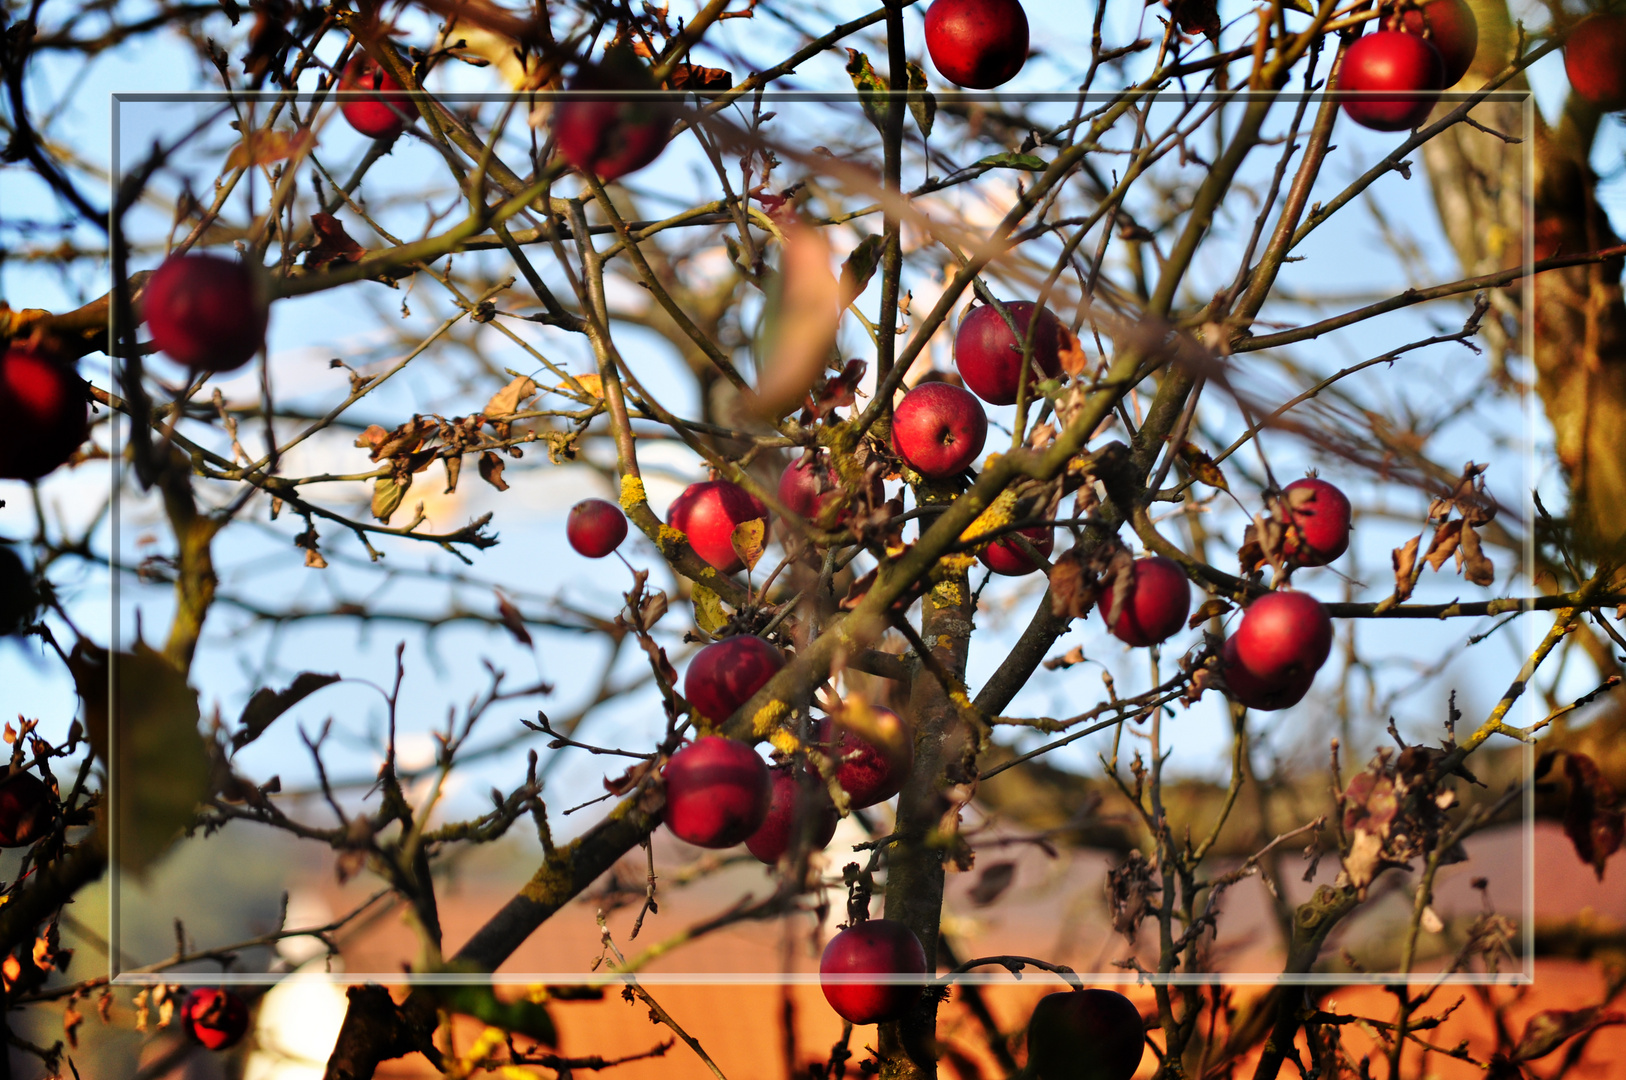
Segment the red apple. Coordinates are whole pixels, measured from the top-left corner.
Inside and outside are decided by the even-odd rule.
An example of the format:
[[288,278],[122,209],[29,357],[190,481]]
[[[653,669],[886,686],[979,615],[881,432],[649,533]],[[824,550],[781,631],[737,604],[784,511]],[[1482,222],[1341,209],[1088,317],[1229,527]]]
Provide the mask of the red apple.
[[707,848],[726,848],[744,841],[760,827],[768,811],[771,794],[768,767],[752,748],[742,743],[716,736],[706,736],[674,753],[663,770],[666,792],[665,822],[672,833],[688,843]]
[[747,521],[762,520],[765,536],[769,512],[762,502],[739,486],[727,481],[715,480],[691,485],[671,505],[668,515],[669,524],[684,533],[695,553],[717,570],[730,574],[739,571],[744,565],[733,545],[734,529]]
[[1304,478],[1288,484],[1282,493],[1282,502],[1294,531],[1289,532],[1283,546],[1283,555],[1295,559],[1301,566],[1325,566],[1344,553],[1348,548],[1352,510],[1348,499],[1336,486],[1318,478]]
[[935,0],[925,15],[925,36],[928,51],[935,66],[944,77],[959,86],[975,89],[992,89],[1012,79],[1025,64],[1029,46],[1029,29],[1025,12],[1018,0]]
[[901,1017],[918,999],[922,986],[905,983],[868,984],[843,981],[841,977],[891,975],[919,976],[923,979],[926,972],[926,958],[918,937],[902,923],[884,919],[871,919],[846,928],[832,938],[822,954],[820,967],[821,985],[826,999],[837,1013],[853,1024],[881,1023]]
[[820,720],[815,736],[820,749],[831,756],[836,766],[836,780],[849,797],[852,809],[860,809],[885,801],[901,791],[913,768],[914,752],[913,730],[892,710],[870,705],[873,739],[861,735],[845,726],[835,726],[829,717]]
[[741,634],[709,644],[695,654],[686,674],[683,691],[685,698],[705,717],[714,721],[724,721],[743,705],[783,667],[785,660],[781,651],[761,638],[748,634]]
[[567,518],[567,539],[576,552],[590,558],[602,558],[614,552],[628,533],[628,522],[618,506],[602,499],[587,499],[574,505]]
[[629,49],[617,48],[607,52],[601,64],[584,63],[566,89],[580,93],[556,101],[552,128],[559,153],[577,170],[593,173],[606,184],[648,165],[658,157],[669,140],[674,119],[671,108],[655,95],[640,96],[629,92],[656,90],[648,69]]
[[1150,556],[1137,559],[1132,566],[1131,579],[1122,609],[1115,610],[1113,589],[1104,589],[1099,600],[1099,609],[1110,631],[1123,642],[1135,647],[1144,647],[1160,643],[1184,627],[1190,608],[1190,584],[1177,563],[1163,556]]
[[[1012,301],[1005,304],[1019,332],[1015,334],[998,310],[991,306],[977,306],[964,318],[956,334],[954,346],[955,363],[967,387],[983,400],[996,405],[1010,405],[1017,401],[1023,354],[1022,348],[1036,304],[1026,301]],[[1035,389],[1041,378],[1054,378],[1062,373],[1058,349],[1064,327],[1048,310],[1040,309],[1038,326],[1033,330],[1032,355],[1043,375],[1030,370],[1028,378],[1028,400],[1037,397]]]
[[813,816],[809,838],[814,850],[823,849],[832,838],[839,819],[836,809],[822,785],[815,779],[811,788],[805,788],[796,771],[787,766],[772,769],[771,794],[768,812],[761,826],[745,842],[751,854],[764,863],[774,865],[792,846],[797,836],[798,827],[805,818]]
[[981,454],[987,435],[987,419],[979,402],[970,392],[946,382],[930,382],[917,385],[898,402],[894,410],[892,441],[897,453],[921,475],[931,479],[941,479],[953,476],[964,470]]
[[18,771],[7,775],[0,771],[0,847],[20,847],[30,845],[48,831],[55,816],[56,800],[50,788],[43,780],[31,773]]
[[777,490],[778,499],[788,509],[809,520],[816,520],[826,507],[836,502],[840,494],[840,478],[821,453],[816,460],[805,457],[798,458],[786,467],[781,476]]
[[168,258],[150,277],[141,297],[143,316],[151,331],[153,343],[179,363],[196,370],[219,373],[236,369],[249,361],[263,346],[268,322],[269,292],[263,268],[209,254],[187,254]]
[[31,575],[13,548],[7,545],[0,545],[0,636],[15,634],[25,629],[33,620],[38,604]]
[[1144,1024],[1138,1010],[1126,996],[1107,989],[1092,988],[1046,995],[1034,1008],[1028,1029],[1028,1069],[1036,1080],[1132,1080],[1145,1054]]
[[[1421,8],[1408,5],[1401,14],[1401,27],[1408,33],[1426,37],[1441,54],[1443,66],[1443,85],[1449,87],[1459,82],[1469,69],[1476,54],[1478,43],[1478,23],[1468,0],[1424,0]],[[1394,4],[1385,4],[1380,24],[1388,27],[1394,11]]]
[[1233,636],[1226,639],[1222,652],[1222,669],[1229,696],[1238,703],[1252,709],[1263,711],[1274,711],[1291,707],[1303,699],[1313,684],[1315,671],[1295,674],[1274,682],[1264,680],[1253,674],[1237,660],[1237,638]]
[[36,480],[63,464],[88,439],[88,401],[83,382],[77,375],[71,363],[56,358],[38,348],[13,343],[0,358],[0,429],[6,433],[0,441],[0,478]]
[[1626,14],[1594,14],[1578,24],[1564,46],[1565,69],[1573,90],[1580,97],[1606,113],[1626,109]]
[[400,93],[402,86],[375,62],[364,55],[358,54],[352,56],[343,73],[339,86],[340,92],[353,92],[356,96],[340,97],[340,110],[347,122],[360,134],[377,139],[393,139],[403,131],[417,114],[416,107],[408,95]]
[[1225,677],[1237,701],[1259,709],[1279,709],[1298,702],[1308,690],[1316,674],[1330,653],[1333,635],[1331,621],[1319,601],[1303,592],[1277,590],[1255,600],[1244,611],[1240,623],[1225,648]]
[[[990,544],[979,557],[980,561],[994,573],[1006,576],[1021,576],[1039,569],[1039,564],[1032,559],[1012,540],[1007,539]],[[1020,535],[1027,539],[1040,553],[1048,556],[1054,547],[1054,531],[1051,527],[1039,526],[1034,528],[1021,530]]]
[[213,988],[198,988],[188,994],[181,1008],[181,1019],[184,1030],[196,1041],[213,1052],[234,1046],[247,1032],[249,1020],[248,1008],[242,998],[228,990]]
[[1380,131],[1397,131],[1415,128],[1427,117],[1435,101],[1434,93],[1444,87],[1444,62],[1439,51],[1425,38],[1401,31],[1381,30],[1358,39],[1346,50],[1337,79],[1337,88],[1347,95],[1358,94],[1370,96],[1342,96],[1341,103],[1349,117],[1363,126]]

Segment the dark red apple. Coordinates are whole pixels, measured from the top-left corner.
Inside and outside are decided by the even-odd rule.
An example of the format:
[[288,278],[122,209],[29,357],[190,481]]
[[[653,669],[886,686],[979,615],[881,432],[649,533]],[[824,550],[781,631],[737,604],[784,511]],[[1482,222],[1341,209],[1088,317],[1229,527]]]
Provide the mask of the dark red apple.
[[1289,532],[1283,546],[1283,555],[1292,558],[1305,567],[1327,565],[1344,553],[1348,548],[1352,510],[1348,499],[1336,486],[1318,478],[1304,478],[1288,484],[1283,490],[1281,500],[1294,531]]
[[340,98],[340,110],[347,122],[359,133],[375,139],[393,139],[403,131],[417,114],[416,107],[408,95],[401,93],[402,86],[375,62],[362,54],[352,56],[342,75],[339,90],[357,95]]
[[66,462],[88,437],[88,401],[83,381],[77,375],[72,364],[40,349],[13,343],[0,358],[0,432],[0,478],[37,480]]
[[227,1049],[240,1041],[247,1032],[249,1020],[248,1008],[242,998],[228,990],[213,988],[198,988],[188,994],[181,1008],[182,1026],[190,1037],[211,1051]]
[[617,47],[607,52],[601,64],[584,63],[566,89],[578,93],[556,101],[553,122],[554,139],[561,155],[578,170],[591,172],[606,184],[654,162],[669,141],[675,116],[668,104],[652,94],[641,97],[632,91],[655,91],[649,70],[630,50]]
[[1434,93],[1444,87],[1444,62],[1439,51],[1425,38],[1401,31],[1381,30],[1358,39],[1346,50],[1337,79],[1338,90],[1345,94],[1340,101],[1346,113],[1360,125],[1380,131],[1412,130],[1426,118],[1434,105]]
[[987,420],[981,405],[970,392],[946,382],[930,382],[917,385],[898,402],[894,410],[892,442],[899,455],[921,475],[931,479],[944,479],[964,471],[981,453],[987,436]]
[[620,508],[610,502],[599,499],[587,499],[574,505],[567,518],[567,539],[576,552],[590,558],[603,558],[614,552],[628,534],[628,523]]
[[1594,14],[1578,24],[1564,46],[1565,69],[1573,90],[1580,97],[1606,113],[1626,109],[1626,14]]
[[0,847],[18,847],[30,845],[48,831],[55,816],[56,800],[50,788],[43,780],[31,773],[18,771],[7,775],[0,771]]
[[785,660],[781,651],[761,638],[748,634],[741,634],[712,643],[697,652],[689,666],[683,688],[684,697],[706,718],[719,722],[725,720],[744,704],[783,667]]
[[[1401,13],[1401,27],[1408,33],[1426,37],[1441,54],[1443,66],[1443,85],[1449,87],[1459,82],[1469,69],[1477,52],[1478,38],[1477,20],[1467,0],[1425,0],[1420,8],[1409,3]],[[1394,4],[1385,4],[1379,23],[1388,27],[1394,11]]]
[[828,716],[820,721],[815,736],[820,749],[829,755],[836,764],[836,780],[849,797],[852,809],[860,809],[885,801],[901,791],[913,768],[914,754],[914,737],[911,727],[893,711],[876,706],[869,706],[874,738],[867,738],[845,726],[836,727]]
[[797,772],[787,765],[772,770],[771,795],[768,812],[761,826],[745,842],[751,854],[764,863],[774,865],[792,847],[802,821],[812,815],[809,838],[814,851],[824,848],[833,836],[839,817],[822,784],[815,777],[810,786],[804,786]]
[[[962,321],[955,337],[954,356],[956,366],[968,388],[985,401],[997,405],[1010,405],[1017,401],[1023,354],[1022,345],[1036,306],[1029,301],[1012,301],[1005,304],[1019,332],[1015,333],[997,309],[991,306],[977,306]],[[1040,379],[1058,377],[1061,372],[1059,349],[1063,328],[1059,320],[1047,310],[1040,309],[1038,325],[1033,331],[1032,355],[1043,375],[1029,370],[1028,397],[1031,401],[1037,396],[1035,388]]]
[[1018,0],[935,0],[926,13],[924,26],[927,49],[936,68],[948,80],[960,86],[973,89],[992,89],[1012,79],[1025,64],[1029,46],[1029,28],[1024,9]]
[[853,925],[835,935],[824,949],[820,963],[821,986],[828,1002],[837,1013],[853,1024],[871,1024],[897,1019],[909,1010],[921,993],[921,985],[903,982],[867,983],[845,980],[857,976],[926,976],[926,957],[916,934],[901,923],[884,919],[873,919]]
[[177,362],[199,371],[226,372],[244,365],[262,348],[268,323],[269,289],[264,270],[237,260],[206,254],[187,254],[168,258],[150,277],[141,297],[142,314],[151,331],[153,343]]
[[39,604],[31,576],[21,559],[11,546],[0,544],[0,637],[21,632],[32,622]]
[[1131,580],[1121,611],[1114,606],[1114,589],[1103,589],[1099,599],[1099,609],[1110,631],[1123,642],[1135,647],[1144,647],[1160,643],[1184,627],[1190,608],[1190,584],[1177,563],[1163,556],[1147,556],[1134,561]]
[[753,749],[745,744],[716,736],[706,736],[674,753],[664,769],[666,795],[665,822],[672,833],[687,842],[703,848],[727,848],[747,839],[760,827],[766,816],[771,798],[769,768]]
[[715,480],[691,485],[671,505],[668,515],[669,524],[684,533],[691,548],[706,562],[723,573],[735,573],[745,566],[733,545],[734,529],[747,521],[762,520],[765,535],[769,512],[763,502],[730,481]]
[[[1007,576],[1021,576],[1039,569],[1039,564],[1032,559],[1012,540],[1007,539],[990,544],[979,557],[982,563],[996,574]],[[1020,530],[1020,535],[1027,539],[1040,553],[1048,556],[1054,547],[1054,531],[1051,527],[1039,526],[1031,529]]]
[[1225,656],[1225,677],[1238,701],[1256,708],[1279,709],[1297,702],[1306,694],[1317,672],[1329,655],[1333,636],[1331,621],[1319,601],[1305,593],[1293,591],[1274,591],[1253,601],[1246,609],[1233,635],[1227,642]]
[[1233,636],[1226,639],[1222,652],[1222,672],[1231,698],[1246,707],[1262,711],[1274,711],[1291,707],[1303,699],[1313,684],[1315,672],[1311,671],[1294,674],[1275,682],[1266,681],[1253,674],[1237,660],[1237,638]]
[[782,473],[777,490],[778,499],[788,509],[809,520],[816,520],[827,506],[834,504],[840,496],[840,479],[821,453],[816,460],[804,456],[790,463]]
[[1126,996],[1107,989],[1092,988],[1046,995],[1035,1007],[1028,1028],[1028,1070],[1036,1080],[1131,1080],[1140,1065],[1145,1051],[1144,1026],[1139,1012]]

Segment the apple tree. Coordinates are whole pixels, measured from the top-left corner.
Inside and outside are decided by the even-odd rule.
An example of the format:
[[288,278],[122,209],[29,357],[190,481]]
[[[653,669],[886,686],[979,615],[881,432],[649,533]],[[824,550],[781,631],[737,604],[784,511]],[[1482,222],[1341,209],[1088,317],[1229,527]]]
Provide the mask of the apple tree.
[[[260,991],[233,978],[290,969],[275,950],[302,939],[331,957],[380,909],[405,915],[411,989],[353,985],[325,1075],[360,1080],[405,1057],[445,1074],[564,1075],[648,1056],[632,1045],[561,1055],[549,1004],[493,987],[535,935],[632,865],[631,932],[601,916],[596,959],[712,1075],[723,1070],[640,973],[670,954],[696,966],[724,928],[789,926],[844,1033],[829,1054],[786,1041],[787,1075],[921,1077],[976,1068],[939,1023],[945,1007],[968,1008],[990,1069],[1022,1077],[1419,1076],[1454,1060],[1496,1077],[1558,1076],[1581,1063],[1618,990],[1512,1031],[1487,988],[1483,1039],[1452,1048],[1428,1037],[1451,1016],[1450,980],[1528,972],[1538,955],[1594,956],[1616,939],[1581,923],[1532,928],[1520,866],[1476,844],[1552,820],[1600,882],[1622,840],[1626,358],[1619,181],[1593,164],[1625,144],[1626,9],[1602,1],[1514,10],[1498,0],[1093,6],[964,0],[855,6],[712,0],[691,10],[632,3],[66,4],[5,0],[0,242],[0,619],[21,710],[0,795],[0,967],[17,1071],[67,1076],[96,1026],[184,1031],[141,1074],[248,1045]],[[175,948],[100,943],[139,990],[93,972],[74,902],[110,873],[140,881],[212,837],[324,852],[324,871],[371,893],[332,921],[302,922],[278,905],[269,930],[233,939],[165,914]],[[1095,946],[1073,954],[979,953],[955,906],[1012,903],[1017,850],[1105,867]],[[450,933],[447,868],[526,832],[529,880]],[[692,926],[663,924],[665,895],[751,859],[756,887]],[[1030,971],[1057,987],[1013,1027],[983,1000],[987,973]],[[1238,961],[1236,898],[1253,886],[1267,945]],[[1384,1010],[1341,1010],[1331,986],[1388,975]],[[112,157],[82,111],[91,86],[116,93]],[[1243,1003],[1221,977],[1238,970],[1282,977]],[[156,83],[129,80],[147,48],[175,61]],[[1472,881],[1473,911],[1443,901],[1448,880]],[[1142,1004],[1100,985],[1139,980]]]

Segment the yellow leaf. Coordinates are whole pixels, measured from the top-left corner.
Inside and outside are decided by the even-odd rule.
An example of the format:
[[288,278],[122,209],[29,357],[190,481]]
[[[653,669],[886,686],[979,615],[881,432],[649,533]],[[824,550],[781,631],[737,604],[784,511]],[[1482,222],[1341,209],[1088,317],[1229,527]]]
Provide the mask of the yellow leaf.
[[696,584],[693,589],[693,601],[696,626],[708,635],[715,637],[726,624],[728,616],[717,593],[705,586]]
[[[601,377],[596,373],[590,373],[573,376],[574,380],[588,396],[598,399],[602,399],[604,395]],[[578,396],[578,391],[568,382],[563,382],[554,388],[554,392],[573,397]]]
[[748,570],[753,569],[763,554],[766,523],[763,519],[754,518],[741,523],[732,531],[731,542],[734,550]]

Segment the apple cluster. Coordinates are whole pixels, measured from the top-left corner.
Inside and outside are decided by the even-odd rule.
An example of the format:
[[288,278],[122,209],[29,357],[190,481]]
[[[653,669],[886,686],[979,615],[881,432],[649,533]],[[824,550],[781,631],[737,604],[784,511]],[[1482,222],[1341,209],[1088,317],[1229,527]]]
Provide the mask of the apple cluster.
[[1343,92],[1342,106],[1353,121],[1377,131],[1400,131],[1415,128],[1430,114],[1439,91],[1460,81],[1471,65],[1478,46],[1478,23],[1467,0],[1430,0],[1426,4],[1394,3],[1384,5],[1378,17],[1379,29],[1356,40],[1343,53],[1336,76],[1337,88]]

